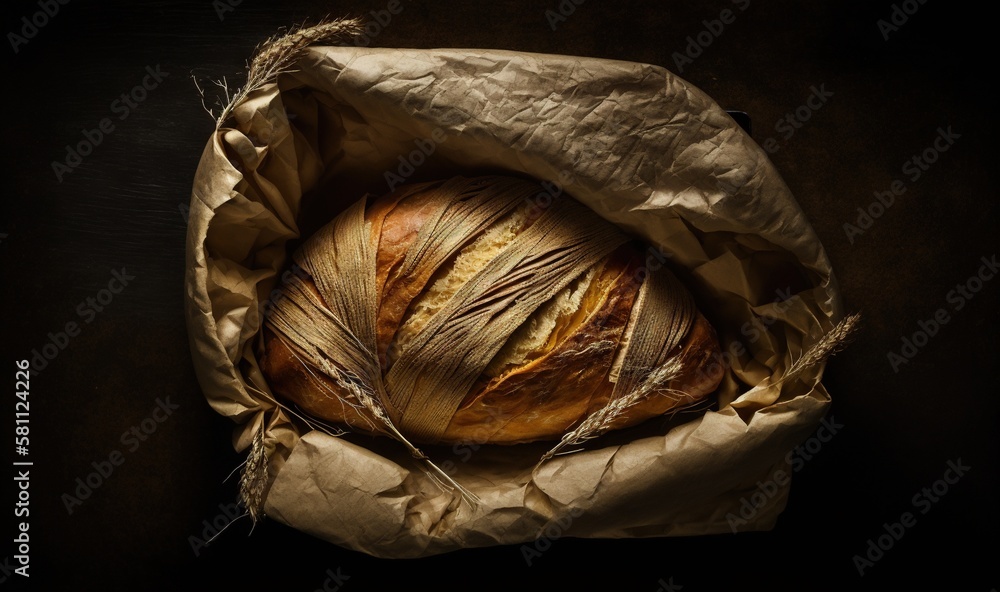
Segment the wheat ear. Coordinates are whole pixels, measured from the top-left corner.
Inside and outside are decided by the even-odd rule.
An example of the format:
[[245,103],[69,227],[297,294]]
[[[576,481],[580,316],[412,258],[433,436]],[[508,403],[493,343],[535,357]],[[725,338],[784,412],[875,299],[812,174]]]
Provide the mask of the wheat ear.
[[480,503],[479,498],[456,481],[433,462],[418,448],[407,439],[398,429],[374,394],[363,384],[340,370],[324,359],[321,359],[321,370],[336,381],[338,385],[350,392],[356,400],[360,402],[367,411],[381,423],[386,433],[404,445],[413,457],[423,462],[430,469],[428,474],[438,485],[447,490],[458,491],[464,500],[474,507]]
[[797,378],[806,370],[813,367],[844,348],[849,342],[860,321],[860,314],[855,313],[846,317],[818,341],[811,346],[794,362],[788,368],[779,380],[755,386],[742,396],[780,385],[784,383]]
[[[319,44],[333,44],[355,37],[362,32],[363,23],[358,19],[330,19],[326,18],[314,25],[293,27],[287,33],[273,35],[256,47],[253,57],[247,66],[247,79],[245,84],[231,94],[226,79],[213,83],[224,91],[227,101],[216,121],[218,127],[222,127],[224,123],[232,114],[234,108],[250,93],[269,83],[274,82],[279,74],[293,71],[293,64],[304,55],[306,48]],[[205,106],[203,91],[195,78],[195,84],[205,110],[214,117],[214,112]]]
[[263,496],[267,481],[268,466],[265,447],[263,441],[264,428],[263,424],[256,432],[241,474],[239,492],[239,498],[249,514],[254,523],[264,516],[263,509],[264,496]]
[[657,390],[663,391],[662,386],[667,384],[680,374],[682,367],[679,357],[675,357],[662,366],[653,370],[632,392],[611,400],[601,409],[591,414],[574,429],[563,436],[559,443],[543,455],[536,466],[540,465],[558,454],[567,447],[580,444],[604,434],[623,413]]

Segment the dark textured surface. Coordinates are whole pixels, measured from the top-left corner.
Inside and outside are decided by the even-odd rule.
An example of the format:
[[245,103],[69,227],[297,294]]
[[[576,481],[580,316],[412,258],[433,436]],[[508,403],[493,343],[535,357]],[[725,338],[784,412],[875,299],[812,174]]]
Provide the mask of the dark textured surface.
[[[335,587],[327,570],[349,576],[341,590],[434,589],[572,589],[665,590],[670,582],[687,590],[730,590],[740,584],[775,590],[882,589],[892,582],[987,592],[1000,584],[994,563],[998,521],[996,380],[998,279],[987,283],[959,311],[947,295],[997,250],[992,28],[985,14],[930,0],[885,40],[876,23],[894,11],[891,2],[584,2],[553,32],[544,15],[553,2],[408,2],[374,42],[379,46],[498,48],[622,59],[679,69],[673,57],[728,6],[737,16],[681,74],[724,106],[750,112],[758,142],[776,138],[773,160],[812,221],[835,266],[848,309],[863,312],[865,321],[855,343],[830,364],[825,381],[834,398],[832,415],[844,427],[796,473],[788,506],[773,532],[678,539],[599,541],[559,539],[529,567],[517,546],[465,551],[421,561],[388,562],[349,552],[273,523],[238,522],[196,558],[189,543],[235,494],[235,483],[222,481],[243,459],[232,450],[230,424],[208,408],[194,378],[181,311],[185,224],[180,212],[212,123],[200,107],[189,74],[241,80],[242,66],[256,44],[281,26],[330,13],[364,15],[387,2],[243,1],[220,20],[211,1],[194,2],[69,2],[16,52],[5,44],[7,134],[0,239],[3,291],[4,442],[13,440],[14,360],[29,357],[72,320],[83,328],[31,384],[31,581],[37,590],[310,590]],[[906,511],[916,513],[916,524],[860,577],[852,559]],[[60,183],[50,165],[107,116],[116,128]],[[117,449],[125,460],[70,516],[60,497]],[[942,307],[951,319],[896,373],[886,357]],[[843,228],[897,179],[907,190],[852,244]],[[158,64],[169,76],[123,121],[111,103]],[[774,123],[804,103],[812,86],[823,86],[834,95],[786,140]],[[962,136],[915,181],[903,168],[907,159],[931,146],[940,126]],[[168,397],[179,408],[133,451],[121,435]],[[972,468],[936,504],[914,506],[914,496],[945,474],[947,461],[958,459]],[[88,324],[77,308],[100,292],[123,266],[135,278]],[[3,32],[16,32],[40,7],[35,1],[4,4]],[[27,580],[8,573],[7,560],[0,589],[22,588]],[[9,476],[5,499],[13,506],[16,494]],[[16,554],[8,541],[0,558]]]

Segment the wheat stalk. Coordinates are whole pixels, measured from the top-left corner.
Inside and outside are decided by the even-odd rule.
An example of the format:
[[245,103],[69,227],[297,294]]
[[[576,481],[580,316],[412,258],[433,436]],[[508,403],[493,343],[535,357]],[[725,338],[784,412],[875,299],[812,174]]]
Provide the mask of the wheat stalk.
[[849,342],[860,321],[860,314],[855,313],[846,317],[821,339],[807,350],[786,372],[781,381],[789,380],[798,376],[802,372],[843,349]]
[[574,429],[563,436],[560,442],[542,456],[536,467],[557,455],[564,449],[570,446],[577,445],[600,436],[609,430],[616,419],[629,409],[657,390],[663,392],[662,385],[667,384],[681,374],[682,365],[678,357],[674,357],[665,364],[649,373],[636,389],[629,393],[611,400],[601,409],[591,414]]
[[382,424],[382,431],[404,445],[413,457],[423,462],[429,470],[426,474],[442,489],[450,491],[458,491],[462,498],[472,507],[476,507],[481,501],[475,494],[457,482],[438,466],[398,430],[374,392],[357,377],[334,366],[324,358],[319,359],[320,369],[353,397],[361,405],[354,405],[340,394],[331,389],[312,372],[310,365],[300,357],[293,346],[285,341],[282,335],[277,335],[296,359],[306,370],[322,390],[346,405],[365,410]]
[[[247,79],[244,85],[231,94],[228,83],[225,79],[213,83],[224,91],[227,102],[216,120],[217,126],[221,128],[226,120],[232,115],[234,108],[252,92],[269,83],[274,82],[279,74],[290,72],[294,63],[304,55],[306,48],[319,44],[332,44],[356,36],[362,32],[363,23],[358,19],[323,19],[315,25],[293,27],[287,33],[273,35],[256,47],[253,57],[247,67]],[[206,107],[204,101],[204,92],[195,79],[195,84],[202,102],[203,108],[214,118],[214,112]]]
[[479,497],[458,483],[432,461],[418,448],[409,441],[397,428],[386,412],[384,407],[366,385],[360,381],[335,367],[325,359],[321,359],[321,370],[336,381],[338,385],[350,392],[353,397],[358,400],[369,413],[382,423],[385,432],[404,445],[413,457],[423,462],[430,470],[427,474],[440,486],[445,489],[458,491],[464,500],[474,507],[480,503]]
[[775,387],[798,377],[806,370],[825,360],[830,356],[842,350],[849,342],[860,321],[860,314],[855,313],[846,317],[812,346],[794,362],[788,368],[779,380],[758,385],[748,391],[744,395]]
[[[333,425],[309,416],[305,414],[307,412],[300,413],[291,407],[283,403],[264,391],[252,380],[246,385],[249,390],[256,393],[277,405],[277,407],[291,416],[298,419],[307,425],[311,429],[321,431],[334,437],[340,437],[348,432]],[[318,380],[310,370],[311,377],[314,381]]]

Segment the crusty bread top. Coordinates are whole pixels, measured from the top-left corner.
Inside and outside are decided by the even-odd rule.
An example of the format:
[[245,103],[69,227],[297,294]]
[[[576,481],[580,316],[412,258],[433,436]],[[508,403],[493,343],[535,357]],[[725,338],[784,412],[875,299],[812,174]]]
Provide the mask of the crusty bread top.
[[[644,264],[642,244],[630,241],[579,274],[515,328],[462,401],[439,442],[474,440],[483,442],[512,443],[557,438],[610,400],[617,379],[611,371],[633,329],[629,323],[641,284],[636,273]],[[523,203],[468,240],[456,254],[435,269],[417,267],[404,274],[404,260],[421,229],[447,196],[439,182],[405,187],[368,203],[365,215],[376,252],[376,282],[379,303],[376,321],[377,346],[383,374],[388,371],[432,318],[466,282],[538,219],[529,202]],[[365,431],[378,431],[376,423],[355,406],[347,405],[334,394],[342,390],[334,381],[313,369],[307,378],[298,361],[279,337],[269,330],[263,367],[273,388],[317,416]],[[707,368],[719,348],[712,327],[697,313],[692,326],[673,352],[684,361],[683,373],[663,389],[663,393],[681,391],[685,396],[650,396],[616,420],[616,427],[624,427],[702,399],[716,387],[722,374]]]

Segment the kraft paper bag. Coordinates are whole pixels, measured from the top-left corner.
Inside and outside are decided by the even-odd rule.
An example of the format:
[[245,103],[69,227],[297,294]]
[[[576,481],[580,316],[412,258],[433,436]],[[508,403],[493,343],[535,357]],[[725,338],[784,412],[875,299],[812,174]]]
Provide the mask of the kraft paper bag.
[[[771,529],[784,506],[790,484],[774,471],[787,469],[786,454],[818,427],[831,402],[821,380],[823,360],[789,375],[795,361],[830,334],[843,315],[831,265],[804,214],[761,148],[706,94],[661,67],[621,61],[493,50],[425,50],[316,46],[303,49],[290,69],[238,98],[208,142],[195,178],[190,209],[186,281],[187,313],[193,358],[206,397],[215,410],[239,423],[234,445],[255,448],[264,469],[259,498],[266,516],[341,546],[382,557],[420,557],[468,547],[524,543],[544,537],[654,537]],[[471,505],[431,480],[421,464],[394,440],[312,430],[274,397],[258,367],[261,322],[295,245],[365,193],[382,194],[401,183],[489,172],[534,177],[553,193],[565,192],[650,245],[650,261],[670,266],[688,287],[719,335],[726,374],[714,409],[651,422],[592,441],[582,450],[535,465],[552,443],[512,446],[426,447],[426,454],[481,501]]]

